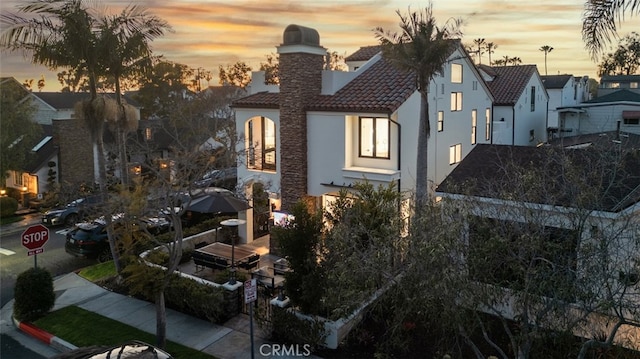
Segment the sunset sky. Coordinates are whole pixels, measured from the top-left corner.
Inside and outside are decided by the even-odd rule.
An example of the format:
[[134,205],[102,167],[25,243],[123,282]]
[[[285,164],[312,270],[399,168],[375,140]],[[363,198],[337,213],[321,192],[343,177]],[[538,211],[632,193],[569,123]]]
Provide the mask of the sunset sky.
[[[321,45],[346,56],[362,46],[377,44],[373,30],[378,26],[391,30],[397,30],[398,18],[396,10],[406,13],[408,8],[415,10],[425,6],[427,1],[375,0],[317,0],[313,1],[249,0],[140,0],[132,2],[147,7],[150,12],[166,20],[174,31],[151,43],[155,54],[194,68],[200,67],[217,74],[219,65],[227,66],[241,60],[256,69],[269,53],[276,53],[276,48],[282,41],[282,34],[287,25],[294,24],[315,28],[319,32]],[[582,17],[584,0],[539,0],[535,2],[516,0],[434,0],[434,13],[440,24],[453,17],[464,20],[463,43],[470,44],[477,38],[496,43],[498,47],[492,56],[493,60],[506,56],[522,58],[523,64],[536,64],[540,73],[544,75],[544,53],[538,49],[546,44],[554,48],[548,56],[548,74],[569,74],[596,77],[597,63],[591,60],[585,49],[581,36]],[[44,74],[47,84],[44,91],[59,91],[60,86],[53,71],[33,65],[19,53],[8,53],[3,51],[0,56],[0,75],[14,77],[21,82],[28,78],[38,79]],[[620,35],[640,30],[640,18],[634,17],[625,21],[619,31]],[[20,0],[3,0],[0,5],[0,12],[13,11]],[[111,0],[102,2],[115,11],[133,1]],[[482,62],[487,63],[488,59],[485,53]],[[211,84],[217,84],[217,78]]]

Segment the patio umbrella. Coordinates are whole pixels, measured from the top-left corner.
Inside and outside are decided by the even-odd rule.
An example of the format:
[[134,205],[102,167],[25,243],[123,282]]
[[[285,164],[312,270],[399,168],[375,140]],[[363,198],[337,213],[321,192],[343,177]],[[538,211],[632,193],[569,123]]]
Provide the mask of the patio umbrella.
[[207,188],[207,189],[197,194],[196,198],[193,198],[190,204],[187,208],[188,211],[203,213],[211,213],[215,214],[220,213],[236,213],[251,208],[245,200],[235,197],[232,192],[224,189],[216,188]]

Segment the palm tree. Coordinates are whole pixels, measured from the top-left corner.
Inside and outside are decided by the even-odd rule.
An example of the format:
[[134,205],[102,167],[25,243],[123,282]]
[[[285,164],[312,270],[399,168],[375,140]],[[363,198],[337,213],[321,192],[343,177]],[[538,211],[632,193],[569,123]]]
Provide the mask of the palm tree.
[[415,74],[417,89],[421,96],[421,103],[418,133],[416,179],[416,200],[418,209],[425,203],[429,196],[428,181],[428,140],[430,136],[428,89],[430,83],[436,75],[442,74],[445,65],[456,43],[453,39],[461,37],[460,29],[461,21],[456,19],[447,23],[441,27],[437,25],[432,9],[432,4],[430,1],[428,6],[421,12],[409,12],[405,16],[399,10],[395,12],[400,16],[400,33],[394,33],[386,31],[379,27],[374,31],[382,46],[383,57],[398,68]]
[[121,180],[125,185],[129,185],[126,151],[126,136],[129,131],[135,130],[139,119],[134,117],[135,113],[123,103],[122,97],[121,82],[123,78],[133,75],[141,75],[152,67],[150,41],[164,34],[170,27],[165,21],[148,13],[145,8],[135,5],[128,5],[119,15],[106,16],[101,19],[99,44],[101,53],[101,60],[107,74],[112,77],[115,85],[115,93],[118,110],[114,123],[117,135],[116,139],[120,164]]
[[588,0],[585,4],[585,10],[583,14],[583,19],[582,36],[586,47],[589,51],[594,59],[603,51],[606,44],[610,43],[612,37],[617,37],[617,24],[624,18],[624,14],[628,12],[632,15],[640,15],[640,0]]
[[513,57],[508,59],[507,63],[511,63],[513,65],[518,65],[522,63],[522,60],[518,57]]
[[540,48],[539,50],[544,52],[545,66],[545,75],[547,75],[547,54],[553,50],[553,47],[546,45],[545,45],[541,47]]
[[486,42],[485,48],[488,54],[489,64],[492,65],[491,54],[495,52],[495,49],[497,49],[498,45],[493,42],[488,42],[487,44]]
[[478,62],[478,64],[481,64],[481,60],[483,52],[484,47],[486,43],[484,38],[476,38],[478,39],[474,39],[473,41],[477,48]]

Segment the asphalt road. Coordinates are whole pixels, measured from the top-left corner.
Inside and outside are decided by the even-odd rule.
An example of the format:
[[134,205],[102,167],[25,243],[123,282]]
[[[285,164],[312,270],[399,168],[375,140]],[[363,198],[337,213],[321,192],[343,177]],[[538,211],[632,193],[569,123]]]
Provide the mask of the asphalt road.
[[[3,306],[14,298],[14,287],[18,275],[28,269],[34,267],[37,260],[37,266],[48,269],[54,278],[59,275],[65,274],[96,263],[95,260],[74,257],[66,253],[64,249],[65,234],[68,229],[61,227],[50,227],[49,241],[43,246],[44,252],[35,256],[27,256],[27,249],[22,246],[20,237],[22,233],[30,224],[26,222],[24,226],[4,226],[0,228],[0,305]],[[21,333],[15,334],[2,332],[0,336],[0,358],[48,358],[41,353],[47,353],[49,348],[37,348],[44,345]],[[33,223],[38,223],[39,215],[33,213]]]

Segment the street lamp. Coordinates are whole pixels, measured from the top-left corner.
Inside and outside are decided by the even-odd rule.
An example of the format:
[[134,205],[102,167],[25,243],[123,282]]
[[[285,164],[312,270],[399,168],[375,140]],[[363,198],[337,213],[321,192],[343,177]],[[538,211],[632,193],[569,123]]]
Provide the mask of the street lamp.
[[[236,284],[236,273],[234,252],[235,248],[235,241],[237,234],[234,230],[231,237],[232,250],[231,257],[231,264],[229,284],[232,285]],[[246,224],[246,220],[238,219],[226,219],[228,220],[221,221],[220,224],[225,227],[230,228],[236,228],[240,225]]]

